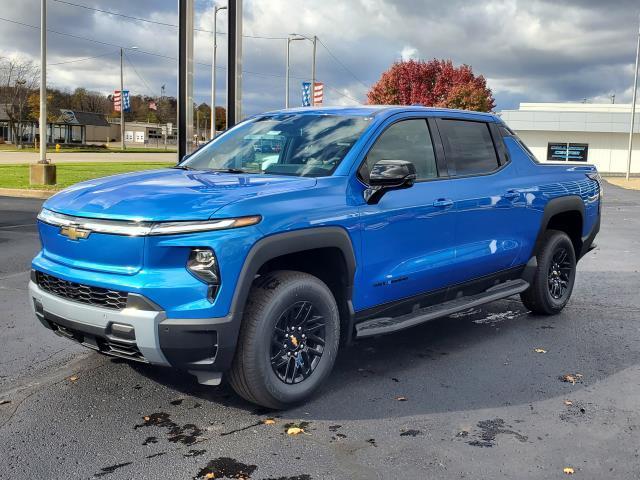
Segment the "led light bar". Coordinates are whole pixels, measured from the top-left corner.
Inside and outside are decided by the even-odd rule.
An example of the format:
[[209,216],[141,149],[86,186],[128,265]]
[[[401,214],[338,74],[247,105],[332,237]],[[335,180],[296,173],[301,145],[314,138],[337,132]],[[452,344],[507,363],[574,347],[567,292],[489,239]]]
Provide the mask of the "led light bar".
[[54,212],[43,208],[37,218],[42,222],[50,225],[63,227],[72,225],[81,229],[97,233],[131,236],[170,235],[202,232],[235,228],[254,225],[260,222],[262,217],[258,215],[225,219],[201,221],[150,222],[123,221],[95,219],[71,216]]

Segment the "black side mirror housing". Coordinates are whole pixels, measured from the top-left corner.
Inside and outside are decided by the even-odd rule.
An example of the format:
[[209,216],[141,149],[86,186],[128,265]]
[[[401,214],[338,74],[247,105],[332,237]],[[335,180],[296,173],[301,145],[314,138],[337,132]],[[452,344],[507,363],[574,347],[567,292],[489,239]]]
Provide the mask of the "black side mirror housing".
[[369,204],[376,204],[387,191],[409,188],[414,184],[417,177],[415,166],[412,162],[401,160],[380,160],[372,168],[369,178],[369,187],[365,190],[364,195],[365,201]]

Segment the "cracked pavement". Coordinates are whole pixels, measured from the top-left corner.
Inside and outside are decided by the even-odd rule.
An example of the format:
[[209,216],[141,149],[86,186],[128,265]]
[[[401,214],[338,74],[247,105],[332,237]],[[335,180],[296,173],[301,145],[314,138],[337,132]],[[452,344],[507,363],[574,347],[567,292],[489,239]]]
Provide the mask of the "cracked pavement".
[[[563,313],[555,317],[532,317],[514,297],[445,318],[393,335],[365,340],[342,352],[327,385],[306,405],[284,412],[268,412],[238,399],[228,386],[208,387],[198,385],[191,376],[179,372],[107,358],[69,342],[42,328],[29,311],[26,289],[29,262],[38,247],[37,233],[32,225],[41,201],[0,197],[0,433],[0,478],[104,478],[109,479],[150,478],[352,479],[421,478],[464,479],[505,478],[531,479],[564,478],[563,467],[573,467],[577,479],[627,479],[640,477],[640,193],[606,185],[602,230],[596,241],[599,246],[580,262],[573,298]],[[305,433],[286,435],[287,425],[301,426]],[[574,375],[575,383],[560,380],[566,374]]]

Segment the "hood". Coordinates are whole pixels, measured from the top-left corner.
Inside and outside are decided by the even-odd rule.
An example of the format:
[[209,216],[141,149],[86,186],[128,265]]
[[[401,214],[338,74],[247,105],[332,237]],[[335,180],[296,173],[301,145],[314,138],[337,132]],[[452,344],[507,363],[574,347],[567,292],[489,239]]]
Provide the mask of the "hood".
[[126,220],[153,221],[206,220],[222,207],[243,198],[309,188],[316,184],[316,178],[254,174],[232,174],[204,171],[173,169],[169,168],[112,176],[79,183],[53,196],[44,204],[45,208],[61,213],[83,217]]

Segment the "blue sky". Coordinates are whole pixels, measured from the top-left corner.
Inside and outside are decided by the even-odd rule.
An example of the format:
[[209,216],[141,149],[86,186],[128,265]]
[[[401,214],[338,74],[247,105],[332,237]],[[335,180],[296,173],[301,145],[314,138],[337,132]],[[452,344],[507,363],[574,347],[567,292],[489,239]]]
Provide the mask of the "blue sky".
[[[492,0],[485,1],[373,0],[245,0],[244,12],[243,111],[248,114],[284,106],[285,35],[295,32],[319,36],[325,46],[318,49],[318,79],[327,85],[326,104],[353,104],[366,101],[366,90],[391,63],[402,58],[450,58],[457,64],[471,64],[476,72],[485,75],[497,99],[497,109],[515,108],[522,101],[581,101],[606,102],[614,92],[618,102],[630,102],[639,4],[632,0],[601,1],[591,0],[544,1]],[[128,52],[125,71],[126,85],[132,92],[159,96],[161,84],[167,86],[166,94],[176,94],[176,62],[177,41],[177,0],[49,0],[49,29],[95,41],[49,33],[49,85],[69,89],[81,86],[107,93],[119,86],[118,46],[139,48]],[[196,24],[202,31],[196,33],[195,93],[198,101],[209,101],[211,50],[212,2],[197,0]],[[0,20],[0,56],[16,55],[37,60],[39,51],[38,30]],[[299,103],[301,81],[310,75],[311,44],[297,41],[292,46],[291,105]],[[39,0],[0,0],[0,17],[32,25],[39,25]],[[219,35],[218,101],[224,104],[226,53],[225,36]],[[219,14],[218,30],[226,33],[226,13]],[[147,19],[157,23],[144,22],[94,9]]]

